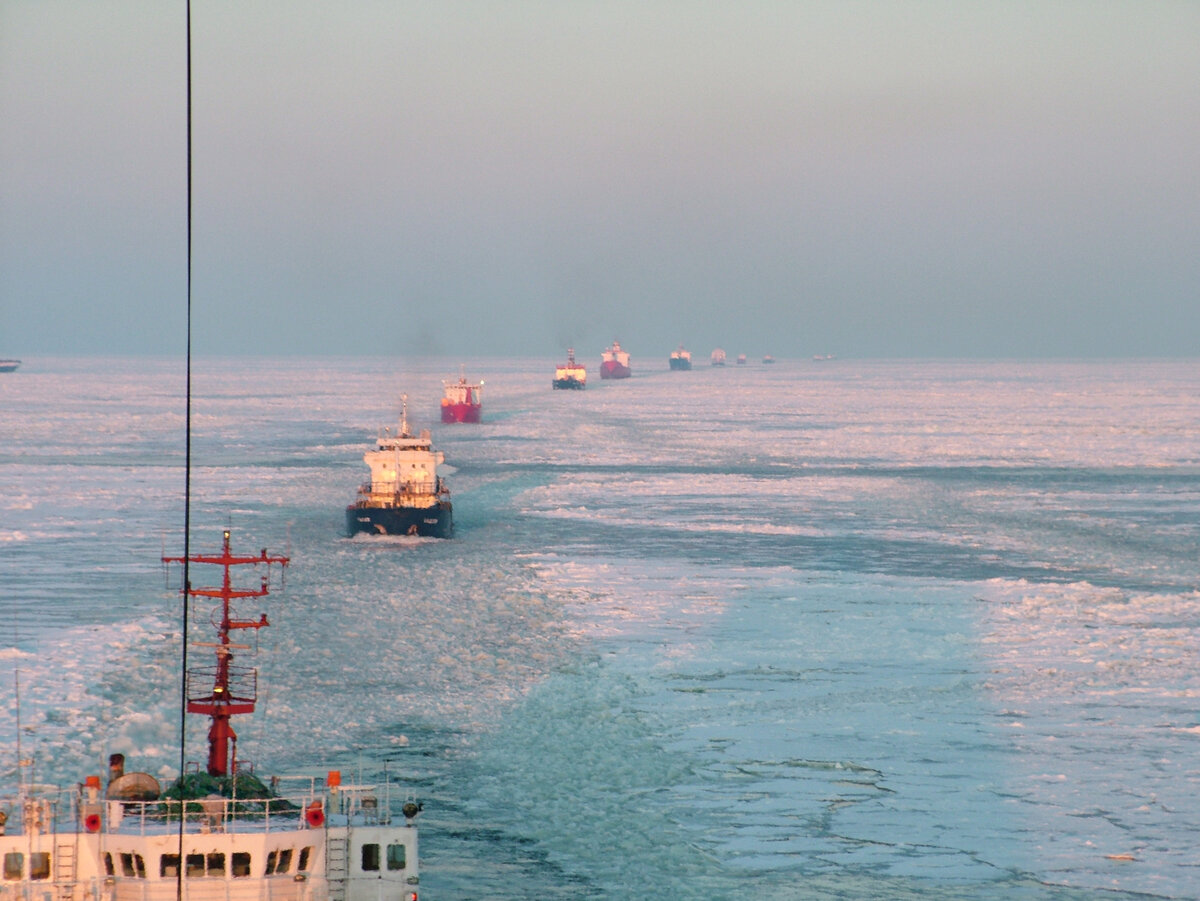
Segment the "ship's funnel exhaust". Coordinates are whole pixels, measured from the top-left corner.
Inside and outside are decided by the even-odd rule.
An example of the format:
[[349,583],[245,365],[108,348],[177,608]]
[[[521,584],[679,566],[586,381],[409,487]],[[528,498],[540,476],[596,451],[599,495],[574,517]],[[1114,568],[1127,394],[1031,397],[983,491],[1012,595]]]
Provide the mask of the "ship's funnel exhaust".
[[109,761],[109,782],[110,784],[124,775],[125,758],[123,754],[118,753],[110,754]]

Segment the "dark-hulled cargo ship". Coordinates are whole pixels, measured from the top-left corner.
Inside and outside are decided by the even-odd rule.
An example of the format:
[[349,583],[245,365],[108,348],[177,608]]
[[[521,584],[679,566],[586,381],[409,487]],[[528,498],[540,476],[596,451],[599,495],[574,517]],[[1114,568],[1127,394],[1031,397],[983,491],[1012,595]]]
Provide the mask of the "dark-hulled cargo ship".
[[452,507],[448,489],[435,470],[444,460],[444,454],[433,449],[429,430],[422,430],[417,437],[408,432],[405,396],[399,427],[394,435],[388,428],[377,439],[376,450],[366,452],[363,459],[371,469],[371,479],[359,487],[355,503],[346,508],[347,533],[352,536],[359,533],[449,538],[453,536]]

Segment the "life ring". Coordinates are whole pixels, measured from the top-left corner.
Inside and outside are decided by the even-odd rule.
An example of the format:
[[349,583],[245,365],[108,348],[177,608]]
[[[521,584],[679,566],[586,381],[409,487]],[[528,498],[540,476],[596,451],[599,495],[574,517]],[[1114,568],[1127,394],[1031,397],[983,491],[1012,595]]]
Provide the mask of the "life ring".
[[315,800],[307,806],[305,813],[305,818],[306,822],[310,828],[319,828],[324,825],[325,819],[322,802],[319,800]]
[[87,832],[94,833],[99,831],[101,827],[101,818],[99,814],[94,812],[86,815],[84,819],[84,825]]

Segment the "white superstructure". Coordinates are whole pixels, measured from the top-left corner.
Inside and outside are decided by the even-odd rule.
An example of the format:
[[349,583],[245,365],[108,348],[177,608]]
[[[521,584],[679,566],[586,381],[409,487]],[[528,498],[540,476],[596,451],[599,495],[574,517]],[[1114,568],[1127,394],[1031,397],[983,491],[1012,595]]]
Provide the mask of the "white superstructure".
[[67,791],[36,785],[0,802],[5,821],[0,832],[0,901],[169,901],[180,896],[193,901],[417,901],[419,884],[417,830],[412,821],[419,808],[409,801],[402,822],[392,822],[389,797],[370,786],[342,786],[335,770],[325,780],[312,780],[300,791],[267,799],[211,798],[187,801],[180,835],[180,801],[162,799],[137,801],[108,797],[112,789],[101,794],[98,776]]
[[444,453],[433,449],[430,430],[424,429],[415,437],[408,432],[406,395],[402,403],[401,422],[395,435],[387,428],[378,436],[375,449],[365,453],[363,459],[370,469],[370,481],[362,484],[358,492],[358,504],[373,507],[401,506],[418,508],[433,507],[448,494],[437,474],[437,467],[444,462]]

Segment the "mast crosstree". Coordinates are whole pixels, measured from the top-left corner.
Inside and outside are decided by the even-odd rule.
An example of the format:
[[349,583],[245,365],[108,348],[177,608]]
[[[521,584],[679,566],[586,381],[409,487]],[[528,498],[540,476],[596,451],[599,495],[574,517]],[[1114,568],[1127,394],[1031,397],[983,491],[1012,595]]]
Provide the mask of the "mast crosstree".
[[[215,666],[189,668],[186,680],[187,712],[209,717],[211,721],[208,737],[209,746],[207,771],[210,776],[227,776],[237,771],[237,735],[231,724],[232,716],[253,713],[257,702],[257,670],[233,665],[234,651],[248,649],[249,645],[233,643],[230,635],[238,630],[257,629],[270,626],[265,612],[257,619],[236,619],[233,601],[266,596],[269,592],[271,566],[278,565],[282,570],[289,562],[289,557],[269,554],[265,548],[256,556],[234,555],[230,548],[230,530],[224,530],[222,551],[219,555],[205,554],[162,558],[164,564],[208,564],[222,567],[223,577],[220,587],[194,587],[186,583],[181,590],[189,598],[212,598],[220,601],[212,620],[217,632],[217,642],[199,642],[197,646],[213,648],[216,659]],[[258,588],[234,588],[231,570],[238,566],[266,566]]]

